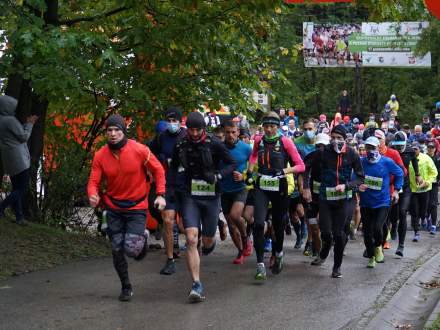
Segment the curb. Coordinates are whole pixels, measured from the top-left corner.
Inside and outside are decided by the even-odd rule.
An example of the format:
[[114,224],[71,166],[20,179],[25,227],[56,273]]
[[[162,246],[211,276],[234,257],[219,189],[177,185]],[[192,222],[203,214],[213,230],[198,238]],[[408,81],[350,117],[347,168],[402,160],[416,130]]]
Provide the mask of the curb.
[[440,292],[439,288],[427,288],[422,285],[433,281],[440,282],[440,253],[439,252],[415,271],[387,304],[368,324],[367,329],[374,329],[389,330],[398,328],[401,329],[423,329],[425,323],[433,318],[432,323],[436,318],[438,313],[440,313]]
[[436,320],[437,318],[440,314],[440,300],[439,300],[431,313],[425,325],[425,328],[427,328],[431,327]]

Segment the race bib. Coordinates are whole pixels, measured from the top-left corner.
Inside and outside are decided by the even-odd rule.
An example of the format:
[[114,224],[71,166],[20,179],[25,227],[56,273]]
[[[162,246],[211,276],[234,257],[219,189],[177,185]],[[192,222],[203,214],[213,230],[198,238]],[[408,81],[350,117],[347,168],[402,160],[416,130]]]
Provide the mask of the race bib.
[[215,188],[215,184],[210,184],[203,180],[197,180],[193,179],[191,183],[191,195],[196,196],[214,196],[216,195]]
[[264,175],[260,177],[260,179],[259,186],[261,190],[270,191],[279,191],[279,178],[276,178],[269,176]]
[[313,193],[318,194],[320,193],[320,189],[321,183],[316,181],[313,181],[313,186],[312,191]]
[[368,186],[369,189],[376,190],[382,190],[383,180],[382,178],[375,177],[366,175],[365,177],[364,184]]
[[436,121],[438,119],[440,119],[440,113],[436,113],[435,116]]
[[351,190],[342,192],[337,192],[335,187],[327,187],[326,190],[326,199],[330,201],[334,201],[348,199],[352,198],[352,192]]

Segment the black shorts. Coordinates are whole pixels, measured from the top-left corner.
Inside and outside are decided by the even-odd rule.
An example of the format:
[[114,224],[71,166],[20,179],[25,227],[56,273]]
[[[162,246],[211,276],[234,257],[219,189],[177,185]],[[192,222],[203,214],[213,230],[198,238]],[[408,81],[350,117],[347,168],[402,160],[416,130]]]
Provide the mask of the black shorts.
[[243,190],[235,192],[227,193],[222,193],[221,198],[221,203],[223,214],[225,215],[229,214],[231,210],[234,203],[237,202],[241,202],[245,204],[247,200],[247,194],[248,196],[246,189],[243,189]]
[[256,190],[253,189],[249,190],[247,194],[247,198],[245,204],[247,206],[254,206],[255,204],[255,191]]

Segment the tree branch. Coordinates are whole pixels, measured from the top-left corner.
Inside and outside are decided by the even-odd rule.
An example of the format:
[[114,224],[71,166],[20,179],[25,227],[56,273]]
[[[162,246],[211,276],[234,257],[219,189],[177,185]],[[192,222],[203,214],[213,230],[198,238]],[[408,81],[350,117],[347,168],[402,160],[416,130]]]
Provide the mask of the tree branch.
[[59,21],[58,22],[59,25],[64,25],[71,26],[77,23],[89,21],[93,21],[97,19],[104,18],[111,16],[118,13],[126,10],[130,8],[129,7],[123,6],[122,7],[116,8],[107,12],[93,16],[85,17],[80,17],[69,20]]

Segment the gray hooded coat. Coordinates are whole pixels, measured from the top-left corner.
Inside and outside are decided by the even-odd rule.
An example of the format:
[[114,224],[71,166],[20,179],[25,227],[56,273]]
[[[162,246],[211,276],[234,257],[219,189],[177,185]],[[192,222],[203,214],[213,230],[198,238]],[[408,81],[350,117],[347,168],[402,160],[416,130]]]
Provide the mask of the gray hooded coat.
[[32,132],[33,124],[29,123],[22,125],[14,115],[17,107],[17,99],[7,96],[0,96],[0,151],[4,170],[6,174],[13,176],[29,168],[30,166],[30,156],[27,142]]

